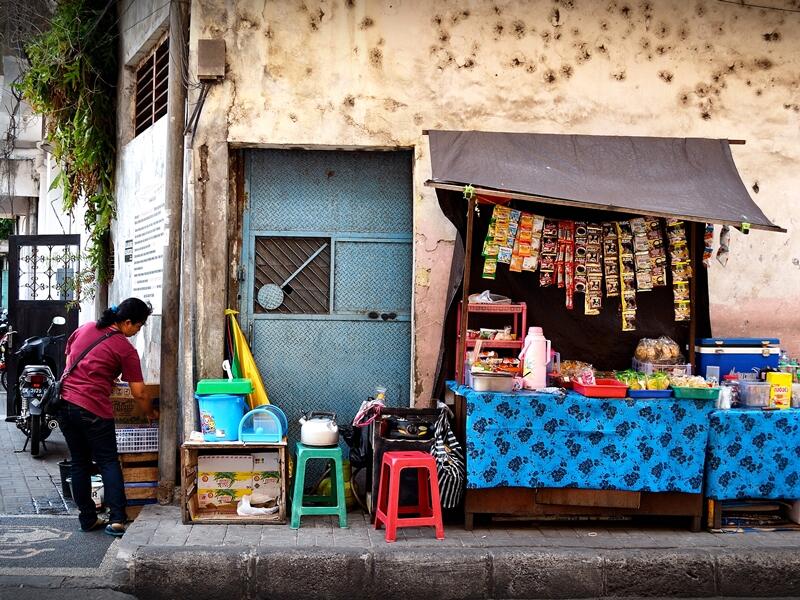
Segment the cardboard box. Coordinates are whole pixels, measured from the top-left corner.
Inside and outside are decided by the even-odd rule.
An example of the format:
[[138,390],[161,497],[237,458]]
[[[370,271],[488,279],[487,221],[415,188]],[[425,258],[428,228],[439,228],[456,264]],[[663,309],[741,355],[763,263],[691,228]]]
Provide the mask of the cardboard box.
[[270,452],[253,453],[253,494],[252,503],[260,503],[265,502],[269,499],[275,499],[280,498],[281,492],[281,476],[278,452],[274,451]]
[[[147,426],[153,423],[146,416],[141,414],[139,406],[134,400],[127,382],[116,382],[111,392],[110,398],[114,415],[115,424],[119,427],[128,427]],[[160,388],[159,384],[146,384],[146,391],[149,396],[154,399],[154,405],[157,406],[157,402],[160,392]]]
[[209,489],[199,488],[197,495],[199,509],[223,511],[224,512],[236,512],[237,506],[239,501],[243,496],[251,494],[253,490],[247,489]]
[[253,457],[249,455],[200,455],[198,459],[198,490],[204,490],[223,489],[228,490],[237,489],[252,490],[253,480]]

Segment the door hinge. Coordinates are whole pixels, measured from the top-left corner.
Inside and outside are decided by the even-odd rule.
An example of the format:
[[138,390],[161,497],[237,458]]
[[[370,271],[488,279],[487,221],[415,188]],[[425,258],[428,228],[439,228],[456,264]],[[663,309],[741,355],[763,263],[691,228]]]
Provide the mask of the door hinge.
[[244,266],[239,266],[237,270],[237,280],[241,282],[245,281],[246,277],[246,271]]

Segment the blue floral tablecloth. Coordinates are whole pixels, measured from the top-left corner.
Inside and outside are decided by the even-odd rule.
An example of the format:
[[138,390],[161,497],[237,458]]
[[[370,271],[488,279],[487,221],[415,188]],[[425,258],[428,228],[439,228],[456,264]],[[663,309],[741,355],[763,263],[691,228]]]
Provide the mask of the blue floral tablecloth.
[[453,382],[451,387],[466,398],[467,488],[488,488],[508,486],[533,487],[567,487],[637,491],[667,491],[697,493],[702,492],[709,414],[714,410],[714,402],[676,399],[651,399],[645,400],[588,398],[576,393],[556,394],[530,392],[496,393],[477,392],[466,386],[458,386]]
[[706,471],[706,495],[717,500],[729,500],[745,498],[775,499],[779,498],[800,499],[800,409],[765,411],[758,409],[713,411],[710,418],[709,450]]

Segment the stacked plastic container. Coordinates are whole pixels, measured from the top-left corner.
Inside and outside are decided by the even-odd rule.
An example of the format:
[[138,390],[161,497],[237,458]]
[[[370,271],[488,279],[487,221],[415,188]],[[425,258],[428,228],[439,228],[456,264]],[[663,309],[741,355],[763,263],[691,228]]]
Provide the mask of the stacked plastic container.
[[246,396],[254,391],[250,379],[206,379],[198,382],[195,396],[198,402],[201,428],[205,441],[210,442],[235,441],[239,439],[239,425],[247,409]]

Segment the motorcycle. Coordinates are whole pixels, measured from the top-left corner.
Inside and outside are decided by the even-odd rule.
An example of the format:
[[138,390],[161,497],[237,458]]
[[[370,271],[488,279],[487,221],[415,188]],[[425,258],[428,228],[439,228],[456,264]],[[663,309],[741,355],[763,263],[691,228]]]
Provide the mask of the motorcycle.
[[40,454],[40,445],[46,449],[45,441],[58,425],[56,417],[45,413],[42,403],[47,391],[56,381],[56,362],[46,353],[49,347],[65,338],[65,334],[53,336],[49,335],[53,326],[62,326],[67,322],[63,317],[57,316],[53,320],[45,336],[29,337],[16,352],[20,374],[16,387],[15,394],[19,407],[16,425],[27,437],[22,452],[26,450],[29,442],[31,455],[37,458]]

